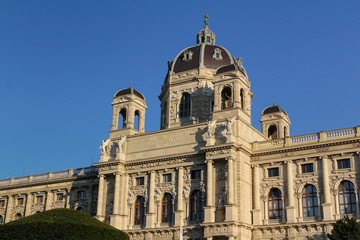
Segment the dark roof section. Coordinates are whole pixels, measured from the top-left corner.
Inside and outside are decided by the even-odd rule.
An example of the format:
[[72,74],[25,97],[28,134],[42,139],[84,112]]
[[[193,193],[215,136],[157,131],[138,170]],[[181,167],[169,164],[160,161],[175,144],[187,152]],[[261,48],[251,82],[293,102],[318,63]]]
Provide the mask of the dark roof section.
[[[203,65],[207,68],[217,69],[219,67],[231,64],[233,62],[233,58],[226,49],[220,46],[204,44],[200,44],[200,45],[184,49],[177,57],[174,61],[174,65],[173,69],[174,73],[177,73],[194,69],[199,68],[201,59],[203,59]],[[213,58],[214,51],[217,48],[221,49],[222,60],[217,60]],[[191,51],[193,54],[192,59],[187,61],[183,61],[185,51]],[[203,56],[200,55],[203,54]]]
[[262,115],[267,114],[279,112],[283,112],[284,113],[287,115],[287,114],[280,106],[276,105],[270,107],[268,107],[263,110]]
[[231,65],[224,66],[219,68],[216,72],[216,74],[222,73],[230,71],[236,70],[236,68],[235,64],[231,64]]
[[202,46],[198,46],[194,47],[191,47],[186,49],[193,52],[192,59],[188,61],[183,61],[182,58],[183,60],[185,50],[181,52],[176,61],[174,67],[174,72],[176,73],[185,71],[198,68],[200,63],[200,47]]
[[[225,65],[229,65],[231,62],[230,57],[227,52],[224,48],[219,46],[205,45],[204,58],[204,66],[208,68],[216,69],[220,67]],[[213,58],[214,50],[218,47],[221,51],[222,60],[216,60]]]
[[114,99],[115,98],[125,95],[130,94],[132,93],[141,98],[144,100],[145,100],[145,97],[140,92],[136,90],[131,87],[129,88],[120,90],[114,95]]

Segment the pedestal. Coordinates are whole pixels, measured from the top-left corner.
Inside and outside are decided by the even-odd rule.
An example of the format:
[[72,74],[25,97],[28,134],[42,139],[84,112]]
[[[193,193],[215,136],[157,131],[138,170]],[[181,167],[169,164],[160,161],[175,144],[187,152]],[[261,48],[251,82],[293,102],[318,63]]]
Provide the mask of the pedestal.
[[261,213],[260,209],[254,209],[253,211],[252,209],[253,220],[253,224],[256,225],[261,225]]
[[146,228],[154,228],[155,226],[155,218],[156,214],[154,213],[150,213],[146,214]]
[[111,215],[110,218],[110,224],[111,226],[116,228],[119,229],[121,228],[121,216],[119,215]]
[[295,221],[295,207],[293,206],[289,206],[287,207],[286,208],[286,213],[287,219],[287,223],[294,223]]
[[232,134],[227,134],[226,137],[226,143],[230,143],[234,142],[234,138]]
[[184,225],[185,224],[181,223],[183,218],[183,212],[185,211],[181,210],[177,210],[179,211],[175,211],[175,221],[174,226],[176,227],[180,227],[181,225],[184,226]]
[[215,144],[215,137],[207,137],[206,142],[206,146],[211,146]]
[[324,203],[323,205],[322,203],[323,213],[323,221],[333,220],[332,219],[332,208],[331,203]]
[[207,206],[205,207],[204,208],[204,223],[211,223],[215,222],[215,207],[211,206]]
[[236,221],[237,219],[237,208],[236,206],[232,204],[233,205],[225,205],[225,222]]

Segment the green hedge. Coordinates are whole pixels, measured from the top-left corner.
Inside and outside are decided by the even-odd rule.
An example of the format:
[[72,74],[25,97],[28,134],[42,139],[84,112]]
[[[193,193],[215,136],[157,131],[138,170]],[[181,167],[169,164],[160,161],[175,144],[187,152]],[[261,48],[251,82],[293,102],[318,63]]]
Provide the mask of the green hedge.
[[81,212],[70,209],[54,209],[17,220],[0,226],[0,239],[14,240],[17,239],[35,239],[39,240],[46,239],[67,239],[71,240],[74,239],[99,240],[97,239],[106,240],[128,240],[129,238],[127,234],[102,222],[101,222],[89,215]]

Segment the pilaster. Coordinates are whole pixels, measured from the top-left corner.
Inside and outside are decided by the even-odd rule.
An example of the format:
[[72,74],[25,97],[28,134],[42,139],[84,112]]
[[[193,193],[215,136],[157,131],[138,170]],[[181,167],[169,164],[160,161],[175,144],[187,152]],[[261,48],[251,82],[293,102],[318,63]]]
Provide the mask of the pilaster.
[[296,215],[295,216],[294,197],[293,178],[293,164],[290,160],[286,162],[287,164],[287,194],[288,204],[286,208],[287,223],[294,223]]
[[323,186],[324,202],[322,205],[323,211],[323,220],[332,220],[332,216],[331,197],[330,192],[329,177],[329,173],[328,162],[329,160],[327,156],[323,156],[321,160],[322,160],[322,182]]
[[260,201],[260,193],[259,189],[260,185],[259,172],[259,167],[258,165],[254,165],[253,168],[253,208],[252,212],[253,216],[253,224],[255,225],[259,225],[261,224],[261,220]]
[[98,195],[97,212],[97,216],[98,220],[103,221],[105,216],[104,215],[103,207],[104,193],[104,178],[105,178],[103,174],[102,173],[99,177],[99,182]]
[[205,207],[204,208],[204,223],[211,223],[215,221],[215,209],[213,201],[213,181],[214,183],[213,174],[213,161],[211,160],[207,160],[207,203]]

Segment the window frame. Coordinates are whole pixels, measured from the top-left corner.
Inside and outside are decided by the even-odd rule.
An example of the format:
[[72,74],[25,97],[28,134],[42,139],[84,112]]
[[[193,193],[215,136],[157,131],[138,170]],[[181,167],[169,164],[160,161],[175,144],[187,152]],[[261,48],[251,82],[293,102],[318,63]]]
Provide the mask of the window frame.
[[173,206],[173,198],[171,194],[169,193],[165,193],[162,199],[161,218],[161,223],[171,223],[173,220],[173,215],[174,211]]
[[190,220],[193,221],[197,221],[199,222],[203,220],[203,215],[204,209],[203,211],[204,204],[203,200],[202,193],[200,190],[196,190],[194,191],[193,191],[190,197]]
[[141,226],[145,225],[145,198],[142,196],[137,196],[137,197],[134,203],[134,225],[141,225]]
[[144,186],[145,184],[145,177],[141,176],[143,177],[135,177],[135,182],[136,186]]
[[172,181],[172,173],[164,173],[162,176],[163,183],[171,183]]
[[[314,163],[303,163],[305,164],[301,164],[301,173],[305,174],[307,173],[311,173],[315,172]],[[310,170],[306,167],[311,166],[311,171],[307,171]]]
[[202,178],[202,170],[200,169],[195,169],[190,171],[190,176],[191,180],[201,180]]
[[[357,206],[356,195],[355,186],[351,181],[347,180],[342,180],[344,181],[341,181],[338,187],[338,201],[340,214],[352,214],[357,212]],[[352,188],[345,189],[345,186],[342,184],[346,184],[344,183],[349,183],[349,186],[352,186]],[[350,207],[350,212],[347,211],[348,207],[349,205]],[[339,189],[343,186],[344,186],[344,189]],[[341,207],[344,206],[344,208]]]
[[[303,217],[315,217],[319,216],[319,202],[317,194],[317,187],[312,184],[306,184],[303,188],[301,195],[302,197],[302,207]],[[312,191],[308,191],[310,186],[311,190]],[[315,188],[315,192],[314,190]]]
[[[268,178],[279,177],[280,175],[280,168],[278,167],[269,167],[271,168],[267,168],[267,176]],[[273,171],[271,170],[274,170],[277,169],[277,175],[273,175],[273,173],[271,174],[269,173]]]
[[[284,208],[283,210],[282,195],[282,191],[278,188],[271,188],[268,194],[268,216],[269,220],[279,220],[283,218],[283,214]],[[279,195],[275,195],[275,193],[280,193]],[[278,207],[276,208],[273,206],[277,205]],[[274,193],[274,195],[270,195],[273,193]]]
[[[351,163],[351,159],[349,158],[343,158],[341,159],[337,159],[336,162],[336,168],[340,170],[345,169],[351,169],[352,164]],[[345,164],[342,164],[346,161],[348,165],[349,166],[342,166]]]
[[191,97],[190,93],[186,92],[184,92],[181,97],[179,107],[179,117],[182,118],[190,118],[191,116]]
[[80,190],[75,193],[77,193],[76,197],[77,195],[77,199],[85,199],[85,190]]

